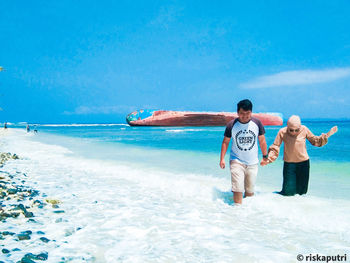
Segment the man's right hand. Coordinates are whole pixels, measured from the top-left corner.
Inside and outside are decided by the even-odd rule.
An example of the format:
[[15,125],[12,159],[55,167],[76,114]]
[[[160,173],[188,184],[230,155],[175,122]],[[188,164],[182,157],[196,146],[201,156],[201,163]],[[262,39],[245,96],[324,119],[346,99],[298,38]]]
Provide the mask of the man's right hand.
[[225,162],[226,161],[222,160],[220,162],[220,167],[223,169],[225,169]]

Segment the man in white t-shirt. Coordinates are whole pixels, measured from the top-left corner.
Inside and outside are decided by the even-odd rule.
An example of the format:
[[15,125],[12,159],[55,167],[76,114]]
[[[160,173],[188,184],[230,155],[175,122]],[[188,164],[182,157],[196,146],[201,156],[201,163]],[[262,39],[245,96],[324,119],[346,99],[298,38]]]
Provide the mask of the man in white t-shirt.
[[233,199],[235,203],[242,204],[243,194],[244,192],[246,197],[248,196],[253,196],[255,183],[258,171],[258,165],[259,161],[258,156],[258,143],[263,154],[263,158],[267,159],[267,146],[265,138],[265,131],[264,127],[259,119],[252,117],[252,104],[250,100],[246,99],[241,101],[237,104],[237,109],[238,117],[227,124],[221,149],[220,166],[223,170],[225,167],[225,161],[224,159],[232,137],[232,145],[230,155],[230,165]]

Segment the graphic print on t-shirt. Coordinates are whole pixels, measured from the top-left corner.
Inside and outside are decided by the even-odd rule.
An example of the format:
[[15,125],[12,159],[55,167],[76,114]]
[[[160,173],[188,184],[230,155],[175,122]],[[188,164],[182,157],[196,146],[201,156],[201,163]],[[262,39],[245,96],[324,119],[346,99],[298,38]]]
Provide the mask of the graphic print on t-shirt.
[[256,142],[256,136],[254,132],[253,131],[244,129],[238,132],[235,137],[236,143],[237,146],[239,150],[244,151],[250,151],[254,146]]

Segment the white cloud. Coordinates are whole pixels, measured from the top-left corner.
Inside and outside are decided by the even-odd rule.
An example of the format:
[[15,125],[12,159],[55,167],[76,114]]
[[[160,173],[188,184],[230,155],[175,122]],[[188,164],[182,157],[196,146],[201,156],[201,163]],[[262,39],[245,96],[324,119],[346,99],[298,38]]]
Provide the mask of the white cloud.
[[341,97],[339,98],[330,97],[329,96],[328,101],[331,103],[339,105],[346,105],[346,106],[350,105],[350,103],[348,99],[348,98]]
[[112,114],[129,113],[135,110],[137,108],[133,106],[120,105],[116,105],[118,106],[94,106],[90,107],[86,106],[80,106],[76,108],[73,112],[69,111],[64,111],[63,114],[66,115],[81,115],[100,114]]
[[336,68],[338,69],[314,70],[286,71],[271,75],[263,76],[241,84],[239,86],[240,88],[249,89],[263,88],[283,86],[292,86],[313,84],[329,82],[348,77],[350,76],[350,68]]

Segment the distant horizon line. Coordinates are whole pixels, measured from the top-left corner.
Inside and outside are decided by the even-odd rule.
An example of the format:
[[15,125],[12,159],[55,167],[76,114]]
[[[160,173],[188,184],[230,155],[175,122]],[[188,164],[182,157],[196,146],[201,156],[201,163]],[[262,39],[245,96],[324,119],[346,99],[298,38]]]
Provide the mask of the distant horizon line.
[[[124,123],[119,122],[117,123],[103,122],[99,123],[93,122],[74,122],[70,123],[64,122],[55,123],[43,122],[32,122],[34,123],[28,122],[6,122],[7,125],[14,126],[33,125],[48,126],[46,127],[55,126],[59,127],[62,126],[129,126],[126,122]],[[350,121],[350,118],[304,118],[303,117],[302,122],[322,122],[329,121],[334,122],[339,121],[346,122]],[[287,122],[288,119],[283,118],[283,123]],[[0,126],[1,124],[2,126],[6,123],[4,122],[0,122]]]

